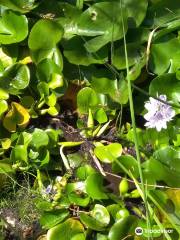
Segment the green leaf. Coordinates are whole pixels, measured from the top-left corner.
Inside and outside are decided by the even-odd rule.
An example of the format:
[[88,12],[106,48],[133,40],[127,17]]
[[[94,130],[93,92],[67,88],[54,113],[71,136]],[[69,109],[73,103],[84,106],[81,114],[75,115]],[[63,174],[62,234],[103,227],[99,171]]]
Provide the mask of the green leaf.
[[84,46],[84,41],[79,37],[77,36],[72,38],[63,44],[64,48],[64,55],[68,60],[70,63],[78,65],[82,65],[87,66],[94,63],[94,64],[97,63],[102,64],[106,61],[108,57],[107,48],[103,48],[96,53],[97,54],[89,53],[87,50]]
[[171,202],[172,200],[175,207],[175,211],[178,217],[179,215],[180,217],[180,196],[179,198],[180,194],[180,190],[179,189],[175,190],[173,189],[169,189],[166,191],[166,195],[167,193],[169,200],[170,198]]
[[93,72],[91,83],[92,87],[96,92],[106,94],[113,95],[117,88],[117,79],[109,71],[105,70],[97,70]]
[[104,206],[99,204],[95,204],[95,205],[91,212],[90,211],[91,216],[97,220],[101,225],[106,226],[109,224],[110,220],[110,216],[108,211]]
[[68,154],[67,156],[70,166],[72,169],[76,169],[80,167],[84,161],[84,158],[82,154],[78,152],[74,152],[76,153]]
[[153,154],[153,158],[147,161],[143,164],[143,166],[153,177],[156,181],[164,181],[168,186],[177,187],[180,183],[180,165],[179,161],[180,157],[180,153],[179,149],[176,149],[172,147],[168,146],[169,147],[164,147],[158,150]]
[[14,171],[11,164],[5,163],[0,161],[0,174],[2,174],[14,172]]
[[100,124],[104,123],[108,121],[107,115],[104,109],[102,108],[100,109],[99,109],[95,112],[94,117],[94,119],[98,121]]
[[13,43],[20,42],[25,39],[28,33],[28,25],[27,18],[24,16],[10,10],[6,10],[1,14],[0,25],[0,43],[3,44],[9,44]]
[[[124,27],[125,33],[127,29],[126,16],[126,11],[123,7],[122,14],[121,16],[121,10],[119,2],[99,2],[101,3],[96,3],[91,6],[85,11],[82,13],[77,24],[77,33],[78,35],[89,36],[96,36],[96,37],[88,41],[86,41],[85,45],[86,49],[90,52],[96,52],[102,47],[113,40],[121,39],[123,36],[123,30],[121,26],[122,26],[122,17],[124,20]],[[111,11],[108,10],[111,9]]]
[[93,168],[89,165],[86,165],[79,167],[76,172],[77,179],[78,178],[81,180],[86,180],[86,178],[92,174],[96,173],[95,169]]
[[41,216],[40,221],[40,223],[44,228],[49,229],[62,222],[69,214],[70,213],[66,210],[62,209],[58,210],[59,209],[48,212],[44,212]]
[[49,142],[48,146],[51,148],[53,148],[57,146],[57,143],[59,139],[59,137],[62,133],[61,130],[57,130],[49,128],[47,130],[46,128],[46,133],[47,133],[49,138]]
[[6,101],[4,100],[0,100],[0,118],[2,114],[8,110],[8,105]]
[[66,191],[67,189],[68,197],[69,199],[71,204],[75,204],[79,206],[86,207],[89,203],[90,199],[88,195],[86,194],[85,189],[85,183],[83,182],[77,182],[73,183],[68,183],[67,186]]
[[[176,75],[172,73],[173,74],[168,73],[170,74],[164,74],[157,77],[153,79],[149,87],[149,93],[154,96],[157,96],[157,94],[159,95],[164,94],[167,96],[167,100],[170,101],[174,101],[172,102],[178,105],[179,105],[180,97],[180,82],[177,78],[176,80]],[[178,108],[177,111],[179,111]]]
[[33,133],[32,136],[31,145],[37,149],[41,148],[39,147],[47,146],[49,142],[49,140],[48,136],[46,132],[40,129],[36,128]]
[[27,147],[24,145],[16,145],[13,149],[11,153],[11,156],[10,157],[12,162],[26,162],[26,164],[28,160],[27,151]]
[[49,230],[48,229],[47,236],[47,240],[55,240],[59,239],[64,240],[72,240],[72,238],[76,239],[76,235],[80,235],[79,234],[84,232],[84,228],[82,224],[77,220],[70,218],[68,220],[54,227]]
[[[142,57],[145,53],[145,49],[140,43],[136,43],[132,42],[134,43],[128,43],[126,47],[127,47],[128,59],[129,67],[130,67],[136,64],[134,63],[140,62],[140,61]],[[117,69],[121,70],[126,68],[126,61],[125,56],[124,45],[114,50],[113,60],[113,64]]]
[[57,43],[61,40],[63,34],[63,30],[61,26],[57,23],[51,20],[43,19],[35,23],[35,24],[31,30],[28,41],[29,48],[34,51],[43,50],[49,50],[55,47]]
[[95,155],[103,162],[110,163],[114,161],[120,156],[121,156],[122,152],[122,148],[121,144],[117,143],[112,143],[107,146],[97,146],[94,150]]
[[107,144],[107,149],[110,153],[111,152],[112,155],[116,158],[120,157],[122,153],[122,145],[119,143],[112,143],[108,145]]
[[151,71],[159,75],[162,74],[167,71],[171,64],[172,60],[177,53],[180,48],[180,39],[173,35],[165,35],[165,36],[157,40],[152,44],[150,54],[151,52],[149,66],[151,70]]
[[108,197],[106,193],[104,191],[103,184],[103,180],[102,176],[98,173],[94,173],[96,174],[93,174],[87,177],[86,182],[86,191],[89,196],[94,199],[108,199]]
[[30,75],[29,68],[25,65],[17,63],[11,66],[4,71],[3,76],[0,77],[0,88],[9,93],[17,95],[21,90],[26,88],[29,84],[30,79]]
[[77,102],[78,108],[80,112],[80,113],[84,114],[82,113],[88,113],[90,107],[91,108],[96,107],[98,105],[99,101],[98,96],[94,90],[88,87],[86,87],[79,91],[79,92],[77,96]]
[[31,96],[25,96],[21,98],[21,104],[26,108],[31,108],[32,106],[33,104],[34,106],[35,101],[34,103],[34,98]]
[[[172,5],[172,1],[170,0],[157,0],[159,1],[154,1],[152,5],[148,9],[148,10],[145,22],[146,24],[152,26],[152,24],[154,28],[158,26],[161,26],[166,23],[170,22],[175,19],[177,19],[179,18],[180,10],[180,4],[179,0],[174,0]],[[167,10],[168,8],[168,12]]]
[[117,80],[116,76],[113,75],[112,72],[103,69],[103,70],[95,69],[97,70],[93,72],[91,80],[91,84],[93,89],[98,93],[104,94],[108,94],[108,95],[112,100],[121,104],[123,104],[127,103],[128,99],[128,93],[127,82],[123,79]]
[[116,158],[110,153],[112,152],[109,152],[106,146],[98,146],[94,149],[94,153],[98,159],[102,161],[103,162],[107,163],[111,163],[111,162],[115,161]]
[[104,226],[98,221],[94,218],[90,216],[85,213],[80,213],[80,219],[84,225],[85,225],[89,228],[93,230],[100,231],[104,231]]
[[16,62],[18,54],[18,46],[14,44],[10,45],[5,45],[0,48],[0,57],[2,64],[3,68],[9,67],[10,66]]
[[[139,175],[138,167],[137,162],[137,160],[133,157],[129,155],[123,155],[119,157],[118,160],[124,167],[132,172],[133,176],[137,178]],[[115,161],[112,166],[113,172],[117,173],[122,172],[124,171],[120,168],[120,167]]]
[[171,169],[178,170],[176,171],[180,170],[180,162],[177,160],[180,159],[180,149],[178,148],[174,148],[170,146],[166,146],[168,147],[161,148],[154,152],[153,157],[161,162],[166,164],[171,165]]
[[139,26],[145,17],[146,16],[146,12],[148,5],[148,1],[146,0],[140,0],[142,1],[136,0],[123,0],[122,3],[125,9],[127,9],[127,13],[129,18],[128,21],[128,25],[130,28],[134,28]]
[[40,167],[41,167],[49,163],[50,157],[49,151],[46,149],[42,149],[44,150],[41,150],[37,158],[37,161],[41,162],[40,163]]
[[9,94],[4,90],[0,88],[0,100],[7,100],[9,98]]
[[[134,237],[134,231],[137,223],[135,222],[137,221],[135,216],[130,216],[123,218],[116,222],[111,228],[108,235],[108,239],[111,240],[117,240],[125,238],[127,235],[131,235],[131,233]],[[131,239],[135,239],[133,238],[128,238]]]
[[107,205],[107,209],[111,216],[113,217],[114,221],[118,220],[116,218],[117,213],[121,210],[121,206],[118,204],[112,204],[108,206]]
[[24,132],[20,133],[20,134],[17,141],[17,145],[24,145],[28,146],[32,138],[32,135],[31,134],[26,132]]
[[50,88],[54,89],[58,87],[62,87],[63,85],[63,80],[62,76],[61,69],[58,65],[55,64],[53,60],[49,59],[43,59],[37,66],[37,76],[39,80],[40,81],[44,81],[48,83],[49,87]]
[[37,4],[35,4],[35,0],[30,0],[32,1],[28,0],[0,0],[0,5],[2,5],[6,7],[15,11],[18,11],[23,13],[27,12],[31,10],[37,6]]

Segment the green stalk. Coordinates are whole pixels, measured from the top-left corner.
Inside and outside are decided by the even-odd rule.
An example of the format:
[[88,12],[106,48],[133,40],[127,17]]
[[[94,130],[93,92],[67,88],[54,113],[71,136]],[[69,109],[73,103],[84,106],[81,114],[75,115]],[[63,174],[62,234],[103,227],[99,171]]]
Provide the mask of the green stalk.
[[[150,229],[151,229],[150,216],[148,208],[148,204],[146,192],[142,170],[141,165],[140,154],[139,149],[138,138],[136,128],[135,116],[134,111],[133,99],[132,95],[131,82],[129,76],[129,66],[127,49],[126,42],[125,31],[124,26],[124,22],[122,10],[122,0],[120,0],[120,4],[122,21],[123,34],[124,44],[125,53],[126,67],[127,78],[128,86],[128,91],[130,110],[131,118],[133,130],[134,140],[136,153],[138,166],[139,173],[140,177],[141,185],[141,189],[143,194],[143,198],[145,206],[146,211],[147,223],[147,228]],[[151,239],[151,237],[148,236],[148,239]]]

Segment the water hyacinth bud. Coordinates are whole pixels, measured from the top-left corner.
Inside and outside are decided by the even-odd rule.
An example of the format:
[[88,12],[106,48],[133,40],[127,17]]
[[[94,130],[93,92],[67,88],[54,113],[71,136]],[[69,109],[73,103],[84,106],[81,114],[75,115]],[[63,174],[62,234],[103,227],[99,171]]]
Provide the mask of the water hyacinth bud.
[[124,196],[128,191],[129,187],[128,182],[126,178],[122,179],[119,185],[119,191],[121,196]]

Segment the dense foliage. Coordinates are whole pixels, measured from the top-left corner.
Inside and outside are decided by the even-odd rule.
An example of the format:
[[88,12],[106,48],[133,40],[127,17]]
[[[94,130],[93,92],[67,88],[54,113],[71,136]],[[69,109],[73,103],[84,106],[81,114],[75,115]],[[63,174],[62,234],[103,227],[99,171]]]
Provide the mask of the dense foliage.
[[[28,239],[67,240],[86,240],[159,239],[179,240],[180,236],[180,123],[179,115],[180,111],[180,0],[50,0],[0,0],[0,154],[0,206],[1,228],[0,239]],[[133,94],[133,106],[128,107],[131,102],[131,92],[127,84],[131,83]],[[162,122],[157,126],[159,119],[157,113],[161,114]],[[136,128],[131,125],[135,114]],[[141,183],[142,178],[145,185],[144,190]],[[150,115],[144,118],[148,109]],[[143,232],[138,234],[138,226]]]

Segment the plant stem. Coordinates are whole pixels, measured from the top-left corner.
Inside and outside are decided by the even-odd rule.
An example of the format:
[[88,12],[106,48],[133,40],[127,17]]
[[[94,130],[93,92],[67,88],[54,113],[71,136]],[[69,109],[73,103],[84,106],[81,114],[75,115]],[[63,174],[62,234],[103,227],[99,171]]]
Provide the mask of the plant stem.
[[[145,206],[146,211],[147,223],[147,228],[150,229],[151,229],[150,216],[148,208],[148,203],[146,194],[146,190],[144,184],[144,180],[141,165],[140,154],[139,149],[138,138],[136,130],[136,126],[134,110],[133,99],[131,86],[131,82],[129,76],[129,66],[127,49],[126,42],[125,31],[124,26],[124,22],[122,10],[122,0],[120,0],[120,4],[122,21],[123,34],[124,44],[124,48],[126,64],[126,71],[127,75],[128,89],[129,101],[131,118],[133,130],[134,139],[136,154],[137,158],[138,168],[140,177],[141,185],[142,183],[141,188],[143,194],[143,198]],[[151,239],[151,235],[150,238],[148,235],[148,239]]]

